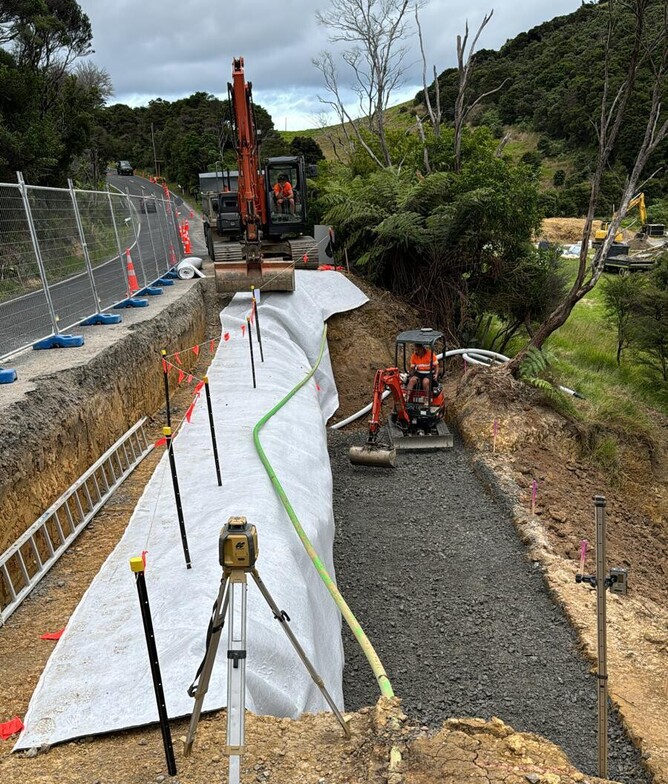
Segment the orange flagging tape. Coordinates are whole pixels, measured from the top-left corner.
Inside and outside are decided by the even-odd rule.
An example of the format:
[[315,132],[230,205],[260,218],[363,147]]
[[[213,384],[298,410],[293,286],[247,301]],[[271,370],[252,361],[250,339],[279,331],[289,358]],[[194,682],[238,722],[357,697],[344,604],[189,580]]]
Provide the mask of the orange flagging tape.
[[40,639],[45,640],[59,640],[63,633],[65,629],[61,629],[57,631],[52,633],[47,633],[40,635]]
[[4,723],[0,724],[0,738],[4,740],[21,731],[24,727],[22,720],[17,715],[10,720]]

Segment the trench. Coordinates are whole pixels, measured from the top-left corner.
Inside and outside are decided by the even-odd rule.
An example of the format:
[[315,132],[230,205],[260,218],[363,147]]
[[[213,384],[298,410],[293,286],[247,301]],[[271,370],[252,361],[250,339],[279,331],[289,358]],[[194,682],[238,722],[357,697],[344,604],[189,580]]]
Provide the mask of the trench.
[[[596,684],[566,618],[548,594],[539,566],[528,562],[507,509],[487,492],[474,474],[468,453],[459,442],[451,452],[401,457],[396,470],[353,468],[346,459],[349,446],[360,442],[360,433],[330,432],[330,455],[334,477],[335,557],[337,584],[373,642],[409,717],[434,729],[451,716],[499,717],[519,731],[536,732],[561,746],[580,769],[594,774],[596,767]],[[177,302],[81,367],[41,379],[41,385],[22,404],[6,408],[6,438],[0,458],[0,518],[8,522],[0,533],[0,549],[5,549],[140,416],[157,413],[163,405],[163,376],[157,356],[169,334],[169,350],[181,350],[214,335],[221,306],[209,278],[190,288]],[[376,703],[378,688],[363,655],[348,630],[344,628],[344,693],[347,711]],[[613,710],[610,717],[609,776],[628,784],[652,781]]]

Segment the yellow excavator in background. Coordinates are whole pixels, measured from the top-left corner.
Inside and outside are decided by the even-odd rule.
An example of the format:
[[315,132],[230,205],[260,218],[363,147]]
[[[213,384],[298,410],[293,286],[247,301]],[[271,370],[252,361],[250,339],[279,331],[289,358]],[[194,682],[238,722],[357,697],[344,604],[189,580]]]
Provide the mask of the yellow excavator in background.
[[[639,193],[630,200],[627,212],[637,206],[641,223],[641,231],[636,234],[636,237],[645,237],[645,226],[647,223],[647,214],[644,197],[644,193]],[[600,227],[595,233],[592,241],[592,245],[601,245],[607,236],[609,226],[611,221],[602,221]],[[624,239],[621,227],[615,235],[614,243],[622,243]]]

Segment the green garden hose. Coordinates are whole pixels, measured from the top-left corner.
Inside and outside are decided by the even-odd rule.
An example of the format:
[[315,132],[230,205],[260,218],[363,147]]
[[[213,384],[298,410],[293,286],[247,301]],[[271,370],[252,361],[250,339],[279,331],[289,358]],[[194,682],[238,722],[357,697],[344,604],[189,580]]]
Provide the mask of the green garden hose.
[[325,324],[318,357],[314,366],[298,384],[277,404],[258,421],[253,430],[253,439],[256,450],[278,496],[290,519],[306,551],[320,576],[363,651],[377,680],[382,695],[390,698],[394,696],[393,689],[382,664],[370,641],[333,581],[305,532],[271,464],[267,458],[259,439],[259,432],[269,419],[283,407],[311,378],[320,364],[326,344],[327,326]]

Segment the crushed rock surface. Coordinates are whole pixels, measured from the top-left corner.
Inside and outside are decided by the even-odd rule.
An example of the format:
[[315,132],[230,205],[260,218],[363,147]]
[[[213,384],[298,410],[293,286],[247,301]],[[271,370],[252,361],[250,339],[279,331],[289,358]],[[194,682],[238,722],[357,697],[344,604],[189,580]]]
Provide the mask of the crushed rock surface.
[[[474,472],[470,454],[458,442],[451,451],[399,455],[395,470],[351,466],[346,455],[350,446],[362,443],[363,435],[331,431],[330,452],[334,478],[334,507],[336,524],[335,561],[338,585],[375,647],[409,718],[436,729],[449,717],[497,717],[520,732],[537,733],[562,747],[574,765],[590,775],[597,771],[597,682],[560,607],[551,599],[539,564],[528,561],[507,507],[498,504]],[[353,710],[373,702],[378,690],[364,656],[351,635],[344,633],[345,654],[344,693],[347,709]],[[613,712],[610,718],[609,749],[609,777],[630,784],[651,781]]]

